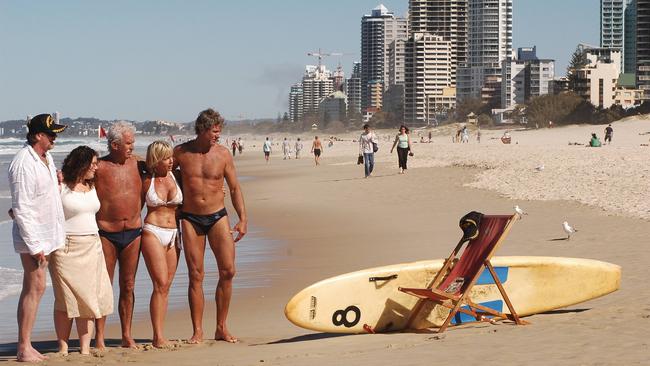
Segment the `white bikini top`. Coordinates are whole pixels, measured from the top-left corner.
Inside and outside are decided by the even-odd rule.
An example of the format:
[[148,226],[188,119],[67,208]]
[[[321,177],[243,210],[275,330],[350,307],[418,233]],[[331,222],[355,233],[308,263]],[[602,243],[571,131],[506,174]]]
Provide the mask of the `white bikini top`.
[[183,194],[174,176],[171,172],[169,173],[172,177],[176,186],[176,194],[174,198],[170,201],[165,201],[161,199],[158,195],[155,190],[155,175],[152,174],[151,184],[150,185],[145,198],[148,207],[156,207],[172,205],[181,205],[183,201]]

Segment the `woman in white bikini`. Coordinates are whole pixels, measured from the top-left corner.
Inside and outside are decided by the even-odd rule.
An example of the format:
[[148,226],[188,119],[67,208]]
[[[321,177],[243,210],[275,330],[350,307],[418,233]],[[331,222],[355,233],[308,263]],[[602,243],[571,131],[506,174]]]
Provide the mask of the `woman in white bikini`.
[[143,188],[143,196],[147,206],[147,214],[144,220],[143,234],[141,248],[147,268],[153,283],[153,290],[150,301],[150,312],[153,329],[153,347],[162,348],[167,346],[167,341],[163,335],[164,321],[167,309],[169,292],[179,261],[180,247],[180,237],[177,226],[176,217],[178,207],[182,204],[183,198],[181,190],[172,171],[173,160],[172,156],[173,152],[171,145],[163,141],[156,141],[148,146],[146,161],[149,173],[144,179]]

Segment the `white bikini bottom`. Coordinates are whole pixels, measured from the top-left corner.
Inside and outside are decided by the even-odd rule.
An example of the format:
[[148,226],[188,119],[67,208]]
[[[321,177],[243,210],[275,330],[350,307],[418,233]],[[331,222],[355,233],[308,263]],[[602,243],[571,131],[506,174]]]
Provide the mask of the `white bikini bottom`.
[[143,230],[146,230],[154,235],[159,241],[161,245],[171,247],[169,246],[176,245],[179,249],[181,248],[180,237],[178,234],[178,229],[174,228],[164,228],[156,226],[151,224],[145,223]]

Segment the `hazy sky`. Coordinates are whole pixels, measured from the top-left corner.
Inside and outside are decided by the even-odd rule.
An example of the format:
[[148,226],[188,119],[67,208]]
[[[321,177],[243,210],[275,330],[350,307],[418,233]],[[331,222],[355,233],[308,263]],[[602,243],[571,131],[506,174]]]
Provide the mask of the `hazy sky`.
[[[0,120],[24,118],[27,114],[60,111],[63,117],[93,116],[106,119],[115,119],[192,121],[203,108],[214,107],[228,118],[274,117],[286,111],[288,86],[300,80],[305,64],[316,63],[305,53],[319,49],[342,52],[348,55],[325,60],[328,67],[333,70],[340,61],[348,75],[354,61],[360,58],[360,18],[381,2],[365,0],[213,0],[136,0],[95,1],[91,0],[0,0]],[[539,57],[556,59],[556,74],[564,74],[569,57],[579,42],[599,44],[599,0],[514,0],[514,47],[537,45]],[[384,0],[385,6],[398,15],[406,15],[409,0]]]

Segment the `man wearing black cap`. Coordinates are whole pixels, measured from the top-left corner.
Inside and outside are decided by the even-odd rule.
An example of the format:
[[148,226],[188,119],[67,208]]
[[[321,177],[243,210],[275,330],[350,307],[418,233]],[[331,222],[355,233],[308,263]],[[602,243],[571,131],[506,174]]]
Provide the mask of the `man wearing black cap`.
[[57,134],[64,131],[67,126],[57,124],[50,114],[40,114],[31,119],[28,123],[27,143],[16,155],[9,166],[8,175],[12,198],[13,228],[12,233],[15,252],[19,253],[24,271],[23,285],[18,305],[18,320],[19,336],[17,348],[17,361],[36,362],[43,361],[46,357],[32,347],[31,334],[40,301],[46,287],[45,274],[49,254],[63,246],[65,241],[64,214],[59,194],[57,173],[52,157],[49,152],[53,147]]

